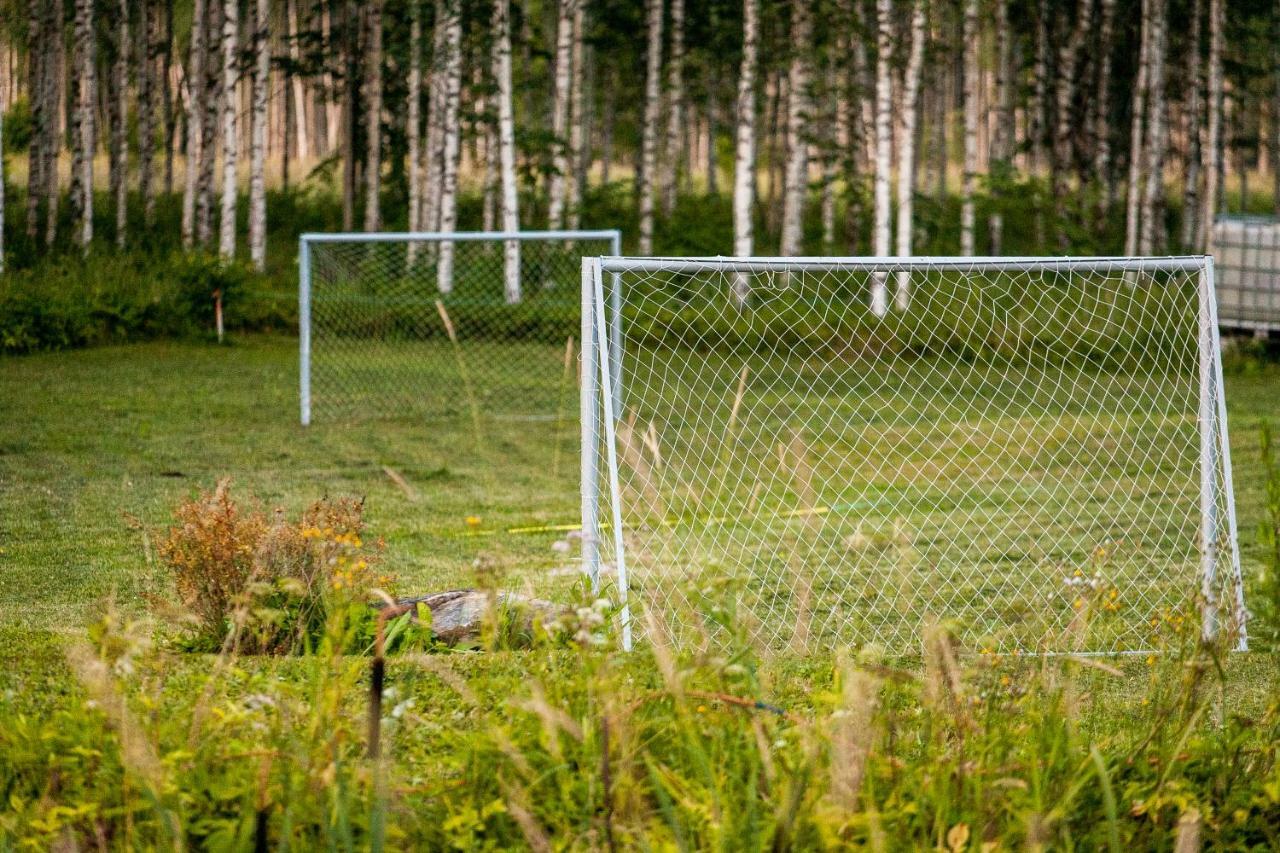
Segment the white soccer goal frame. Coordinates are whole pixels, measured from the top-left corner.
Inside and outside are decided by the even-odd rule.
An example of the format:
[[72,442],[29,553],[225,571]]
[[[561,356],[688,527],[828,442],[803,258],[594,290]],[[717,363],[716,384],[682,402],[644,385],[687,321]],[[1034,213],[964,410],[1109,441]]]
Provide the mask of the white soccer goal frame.
[[542,242],[607,241],[614,255],[621,253],[621,232],[617,229],[576,229],[566,230],[420,232],[336,232],[332,233],[310,232],[301,234],[299,242],[299,400],[301,425],[308,426],[312,419],[312,398],[311,389],[312,367],[312,247],[318,244],[343,243],[359,243],[450,244],[457,242],[523,243]]
[[[1226,508],[1226,535],[1230,544],[1233,600],[1229,603],[1238,651],[1248,651],[1247,624],[1234,495],[1212,256],[1146,257],[910,257],[700,257],[668,258],[608,256],[582,260],[581,497],[583,562],[594,589],[601,586],[601,548],[611,548],[619,600],[622,648],[632,649],[633,635],[619,479],[616,425],[622,414],[621,373],[622,319],[619,276],[628,273],[773,273],[834,271],[891,274],[919,269],[979,272],[1009,272],[1048,269],[1071,272],[1140,273],[1180,272],[1197,276],[1198,305],[1200,481],[1200,553],[1201,637],[1207,642],[1219,637],[1218,547],[1223,521],[1218,516],[1216,492],[1221,487]],[[611,517],[602,526],[600,469],[602,445]],[[604,275],[612,276],[613,284],[606,303]],[[1134,649],[1103,654],[1147,653]]]

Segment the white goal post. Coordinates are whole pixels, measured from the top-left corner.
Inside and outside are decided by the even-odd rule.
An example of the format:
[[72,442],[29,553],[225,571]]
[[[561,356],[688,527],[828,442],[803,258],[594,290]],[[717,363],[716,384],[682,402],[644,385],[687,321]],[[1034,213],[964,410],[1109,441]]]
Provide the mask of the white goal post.
[[[475,415],[497,411],[529,417],[550,417],[562,384],[561,353],[578,330],[580,260],[585,256],[620,253],[621,233],[614,229],[499,232],[304,233],[299,243],[299,399],[301,424],[309,425],[315,413],[332,419],[382,417],[406,413],[422,416],[448,415],[459,409]],[[529,375],[546,380],[529,384]]]
[[[650,612],[645,624],[675,637],[706,640],[723,628],[696,599],[729,588],[739,618],[759,645],[806,650],[833,645],[874,645],[896,653],[916,650],[923,624],[938,619],[975,650],[1120,653],[1159,649],[1183,620],[1196,619],[1203,638],[1248,647],[1211,258],[635,258],[611,256],[582,260],[582,517],[585,566],[596,584],[612,583],[621,600],[623,645],[630,648],[633,604]],[[891,287],[899,297],[883,317],[871,312],[872,292]]]

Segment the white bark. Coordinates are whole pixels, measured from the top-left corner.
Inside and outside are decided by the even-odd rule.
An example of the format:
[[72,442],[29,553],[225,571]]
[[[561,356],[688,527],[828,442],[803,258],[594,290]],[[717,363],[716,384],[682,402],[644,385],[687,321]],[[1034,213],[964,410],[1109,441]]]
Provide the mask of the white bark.
[[97,106],[96,45],[93,0],[76,0],[75,35],[77,46],[77,108],[79,121],[78,144],[79,227],[76,240],[86,253],[93,239],[94,179],[94,157],[96,150],[97,134],[95,120]]
[[654,191],[659,125],[661,114],[661,92],[663,5],[662,0],[646,0],[647,34],[646,69],[642,134],[639,195],[639,237],[638,246],[640,255],[650,255],[652,251],[654,220]]
[[571,60],[572,74],[570,89],[569,170],[568,178],[567,211],[569,229],[577,229],[580,224],[581,203],[587,164],[585,160],[586,118],[584,111],[586,100],[584,96],[585,76],[584,57],[585,0],[579,0],[576,5],[573,23]]
[[[1202,156],[1200,135],[1202,130],[1204,77],[1201,56],[1202,21],[1204,8],[1203,0],[1193,0],[1188,41],[1186,76],[1189,88],[1184,115],[1184,132],[1186,139],[1186,168],[1182,217],[1181,244],[1184,249],[1191,250],[1195,244],[1200,205],[1201,160]],[[1280,194],[1275,199],[1280,204]],[[1275,120],[1273,113],[1273,129]]]
[[205,55],[205,0],[194,0],[194,5],[187,76],[185,81],[187,89],[186,130],[186,152],[181,227],[182,240],[184,248],[190,249],[194,243],[199,164],[202,158],[204,105]]
[[1157,249],[1156,242],[1162,235],[1157,218],[1159,203],[1163,196],[1164,159],[1167,135],[1165,117],[1165,58],[1167,38],[1167,0],[1151,0],[1151,30],[1149,76],[1149,119],[1145,169],[1146,177],[1140,220],[1139,253],[1147,256]]
[[964,169],[963,173],[960,248],[962,256],[972,256],[975,249],[975,196],[978,165],[978,142],[977,138],[979,115],[978,93],[979,79],[979,37],[978,0],[965,0],[963,33],[964,43]]
[[1068,179],[1073,153],[1072,143],[1076,127],[1071,109],[1075,94],[1077,60],[1085,38],[1092,25],[1092,0],[1078,0],[1076,20],[1069,38],[1060,48],[1057,72],[1056,105],[1057,111],[1052,163],[1052,191],[1055,201],[1059,248],[1065,250],[1068,246],[1068,238],[1065,231],[1069,194]]
[[[877,51],[875,77],[875,107],[874,122],[876,143],[875,148],[873,254],[880,258],[890,254],[891,211],[890,206],[890,182],[892,141],[892,67],[893,55],[892,0],[877,0]],[[871,309],[876,316],[884,316],[888,311],[886,282],[883,275],[877,275],[872,278]]]
[[436,0],[434,7],[434,21],[430,72],[428,79],[427,119],[425,145],[422,151],[424,187],[421,200],[422,210],[420,224],[425,231],[439,231],[439,213],[443,174],[443,163],[441,155],[443,146],[443,126],[442,122],[446,88],[445,62],[446,44],[446,29],[438,24],[446,17],[446,0]]
[[[927,18],[926,0],[914,0],[911,24],[911,39],[908,60],[904,75],[902,99],[897,187],[897,256],[908,257],[912,255],[913,210],[916,129],[919,106],[919,94],[923,65]],[[897,309],[904,311],[909,307],[910,293],[910,273],[903,271],[897,274],[895,301]]]
[[[495,0],[492,27],[494,76],[497,90],[498,142],[500,167],[501,222],[504,231],[519,231],[517,175],[515,168],[515,152],[511,56],[511,45],[509,0]],[[522,295],[520,268],[520,241],[506,241],[504,245],[504,292],[506,301],[511,304],[520,302]]]
[[[461,20],[458,0],[446,0],[446,20],[441,22],[446,31],[446,46],[445,69],[446,85],[443,122],[443,169],[440,211],[440,231],[450,233],[455,230],[460,144],[459,113],[461,85]],[[453,285],[454,242],[447,241],[440,244],[437,271],[437,286],[441,293],[451,292]]]
[[1205,187],[1199,219],[1199,242],[1207,253],[1213,253],[1213,222],[1217,207],[1221,169],[1223,77],[1222,52],[1223,48],[1224,0],[1209,0],[1209,43],[1207,96],[1208,106],[1208,118],[1205,151]]
[[265,267],[266,227],[267,222],[265,176],[268,81],[270,70],[268,0],[256,0],[253,36],[255,64],[252,84],[250,197],[249,202],[249,240],[251,261],[255,269],[262,271]]
[[238,155],[237,100],[239,36],[238,0],[223,0],[222,69],[223,92],[221,149],[223,160],[223,171],[219,244],[219,255],[227,260],[235,257],[236,249],[237,177]]
[[[733,252],[736,257],[750,257],[753,252],[753,216],[756,157],[756,135],[755,130],[756,108],[755,98],[759,18],[759,0],[744,0],[743,46],[737,93],[734,189],[733,202],[734,238]],[[742,305],[749,294],[749,280],[745,274],[739,274],[734,283],[735,298]]]
[[[408,228],[412,233],[420,230],[422,182],[421,157],[422,41],[421,0],[409,0],[410,30],[407,123],[407,136]],[[408,256],[411,264],[416,256],[417,243],[409,243]]]
[[115,12],[118,16],[116,53],[113,70],[113,93],[114,98],[111,154],[112,158],[111,176],[115,207],[115,239],[117,247],[122,248],[126,245],[127,236],[128,168],[128,148],[126,132],[128,111],[129,17],[129,0],[120,0]]
[[664,211],[669,215],[675,207],[678,181],[682,170],[683,159],[682,142],[684,131],[684,67],[685,61],[684,30],[685,0],[670,0],[670,54],[667,67],[668,120],[666,133],[664,166],[662,170],[662,199]]
[[1124,254],[1131,256],[1138,250],[1142,156],[1149,71],[1150,41],[1150,7],[1152,0],[1142,0],[1138,69],[1132,97],[1128,177],[1126,191],[1126,224]]
[[[996,87],[995,124],[993,129],[990,156],[992,170],[999,173],[998,187],[1008,177],[1012,163],[1015,120],[1013,106],[1014,74],[1012,51],[1013,34],[1011,30],[1009,18],[1009,0],[996,0],[995,19],[994,23],[996,39]],[[988,217],[988,229],[991,255],[1001,255],[1003,247],[1003,214],[998,207],[991,211]],[[991,194],[997,194],[994,186]]]
[[140,0],[139,11],[138,111],[139,158],[139,193],[143,200],[144,214],[144,224],[149,227],[153,224],[155,208],[154,178],[153,174],[156,142],[155,77],[156,56],[155,43],[156,20],[152,13],[151,0]]
[[[296,112],[295,122],[296,142],[296,157],[303,162],[310,152],[309,138],[308,103],[301,75],[295,72],[290,74],[290,80]],[[300,30],[297,7],[297,0],[287,0],[286,8],[288,49],[291,62],[296,68],[301,64],[301,53],[298,39]]]
[[553,101],[552,105],[553,169],[549,179],[549,200],[548,225],[550,229],[557,230],[563,226],[566,196],[566,183],[570,168],[568,156],[568,130],[570,117],[571,79],[576,70],[572,68],[573,32],[573,23],[578,0],[557,0],[557,23],[556,30]]
[[808,187],[807,129],[806,124],[810,108],[809,88],[810,84],[809,52],[811,48],[812,13],[809,7],[810,0],[793,0],[791,25],[792,55],[788,72],[789,92],[786,130],[789,146],[785,172],[780,255],[791,256],[800,253],[803,232],[803,216]]
[[382,0],[371,0],[368,10],[368,32],[365,104],[367,109],[366,122],[366,142],[364,231],[369,232],[378,231],[381,227],[380,197],[381,193],[381,128],[383,87],[382,82],[382,47],[383,41]]

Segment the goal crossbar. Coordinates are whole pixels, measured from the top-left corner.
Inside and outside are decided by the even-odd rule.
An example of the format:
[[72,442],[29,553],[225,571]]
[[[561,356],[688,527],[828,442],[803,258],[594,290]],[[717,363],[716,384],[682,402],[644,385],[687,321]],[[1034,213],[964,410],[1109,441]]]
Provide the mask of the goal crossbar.
[[[789,274],[797,279],[831,273],[859,274],[883,283],[893,273],[930,273],[953,277],[996,275],[1008,286],[1012,275],[1031,273],[1064,273],[1074,280],[1093,273],[1109,283],[1121,301],[1139,278],[1178,273],[1188,291],[1186,313],[1194,313],[1195,342],[1186,341],[1197,367],[1179,380],[1198,385],[1198,399],[1186,401],[1199,435],[1198,460],[1198,475],[1183,471],[1198,481],[1198,588],[1203,638],[1217,639],[1226,608],[1237,649],[1247,649],[1246,620],[1238,546],[1212,260],[1209,256],[1060,258],[1056,257],[751,257],[688,257],[666,258],[609,256],[583,259],[582,490],[584,561],[595,586],[599,586],[603,569],[613,570],[620,599],[624,647],[631,645],[630,591],[637,588],[627,569],[643,524],[627,514],[628,501],[645,503],[634,494],[649,486],[633,468],[680,464],[680,460],[660,460],[663,441],[688,441],[689,436],[662,437],[664,414],[686,424],[701,417],[687,401],[708,389],[678,386],[674,381],[691,370],[687,365],[645,364],[646,374],[624,360],[637,357],[644,344],[631,341],[623,324],[637,322],[619,303],[632,297],[632,280],[646,282],[654,276],[683,277],[686,289],[707,286],[706,277],[729,274],[738,279],[756,274]],[[714,349],[721,341],[709,333],[691,351],[695,359],[721,358],[730,380],[737,377],[736,397],[732,393],[733,380],[718,387],[733,397],[728,430],[739,420],[749,369],[743,360],[739,376],[737,363]],[[662,516],[648,521],[648,532],[689,524],[688,516]],[[773,518],[834,514],[831,506],[783,511]],[[646,411],[637,418],[637,407],[669,404],[681,394],[680,413]],[[733,536],[706,535],[698,544],[727,547]],[[702,524],[744,524],[739,518],[705,516]],[[697,552],[711,560],[747,559],[741,554],[715,553]],[[782,391],[802,396],[812,390],[770,387],[774,402]],[[1138,651],[1131,645],[1101,650],[1113,653]],[[693,551],[655,549],[689,559]],[[929,282],[922,281],[919,300],[927,303]],[[636,439],[630,434],[647,425],[648,434]],[[715,430],[717,422],[710,418],[702,429]],[[861,522],[850,539],[863,538]],[[1145,319],[1156,326],[1163,317],[1155,315]],[[1141,369],[1125,381],[1141,381]],[[665,476],[647,469],[644,478]],[[663,334],[661,330],[644,329],[650,336]],[[1218,601],[1224,588],[1231,601]],[[787,292],[785,284],[772,292]],[[668,376],[654,378],[663,369]]]

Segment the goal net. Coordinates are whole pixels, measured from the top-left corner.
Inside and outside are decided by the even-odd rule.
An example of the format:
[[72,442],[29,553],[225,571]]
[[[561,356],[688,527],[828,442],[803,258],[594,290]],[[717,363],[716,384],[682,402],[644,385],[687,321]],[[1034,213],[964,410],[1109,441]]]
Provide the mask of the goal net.
[[1224,327],[1247,328],[1262,331],[1280,331],[1280,218],[1261,216],[1220,216],[1215,221],[1212,235],[1220,322]]
[[643,625],[695,642],[718,633],[716,612],[696,600],[728,587],[739,616],[760,646],[809,650],[836,644],[875,644],[895,653],[917,650],[922,626],[937,619],[974,649],[1109,652],[1153,649],[1179,621],[1200,620],[1205,635],[1245,642],[1243,605],[1210,258],[1159,259],[592,259],[583,262],[582,284],[594,307],[583,382],[583,519],[586,564],[624,597],[624,642],[630,643],[631,609],[638,601],[648,613]]
[[477,433],[492,420],[553,422],[567,414],[571,433],[575,414],[576,344],[581,315],[580,266],[583,256],[619,252],[620,234],[615,230],[500,233],[472,232],[399,234],[306,234],[300,244],[300,387],[302,423],[380,418],[456,419]]

